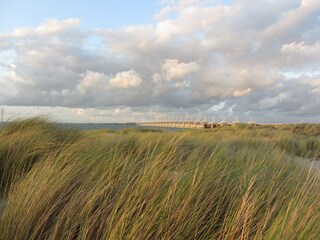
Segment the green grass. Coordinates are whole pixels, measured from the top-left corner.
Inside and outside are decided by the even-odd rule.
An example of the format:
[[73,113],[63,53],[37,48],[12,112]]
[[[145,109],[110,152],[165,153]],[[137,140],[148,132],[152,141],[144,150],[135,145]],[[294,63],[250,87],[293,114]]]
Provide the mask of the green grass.
[[81,132],[74,130],[65,130],[58,127],[53,123],[47,123],[44,119],[38,118],[33,118],[28,120],[7,124],[0,132],[0,196],[4,194],[9,188],[12,182],[13,182],[29,171],[36,162],[45,158],[48,154],[52,154],[61,150],[70,144],[76,142],[81,136]]
[[7,239],[319,239],[320,233],[320,177],[318,168],[308,166],[308,159],[296,161],[296,157],[316,158],[320,147],[318,136],[308,132],[296,133],[293,125],[286,128],[258,127],[250,129],[246,127],[174,132],[160,132],[133,130],[114,132],[95,131],[83,132],[61,130],[55,125],[36,118],[7,126],[0,131],[0,160],[2,176],[2,193],[6,203],[0,225],[0,239]]

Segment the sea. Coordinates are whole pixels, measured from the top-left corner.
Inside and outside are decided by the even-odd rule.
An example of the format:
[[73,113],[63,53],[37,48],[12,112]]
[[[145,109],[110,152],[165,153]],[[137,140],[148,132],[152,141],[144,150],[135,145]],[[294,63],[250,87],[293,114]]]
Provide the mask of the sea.
[[[150,129],[159,129],[159,127],[155,127],[147,126],[149,127],[144,126],[140,126],[135,123],[55,123],[58,125],[62,127],[62,128],[71,129],[90,130],[109,129],[118,130],[130,128]],[[178,131],[181,129],[171,128],[165,128],[165,131]],[[4,127],[4,126],[9,123],[6,122],[2,122],[4,123],[0,123],[0,128]]]
[[136,123],[56,123],[59,125],[64,128],[68,128],[86,130],[90,130],[109,129],[118,130],[126,128],[140,128],[140,126],[137,126]]

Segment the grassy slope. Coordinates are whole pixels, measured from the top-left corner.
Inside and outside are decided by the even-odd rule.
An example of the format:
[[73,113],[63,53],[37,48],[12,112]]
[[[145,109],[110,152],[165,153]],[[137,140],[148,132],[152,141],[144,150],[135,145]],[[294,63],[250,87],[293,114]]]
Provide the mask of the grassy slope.
[[303,128],[296,132],[296,126],[285,126],[280,129],[265,127],[250,129],[246,126],[205,131],[189,131],[177,133],[143,132],[128,130],[117,133],[90,132],[85,134],[63,131],[55,126],[36,119],[34,119],[7,127],[0,132],[0,159],[2,178],[1,184],[7,203],[0,226],[0,239],[318,239],[320,232],[318,224],[320,220],[320,176],[318,170],[309,168],[292,160],[293,156],[317,157],[320,144],[318,135]]
[[36,162],[43,159],[46,155],[55,153],[63,148],[76,141],[80,138],[81,134],[79,131],[71,130],[64,130],[51,123],[46,123],[42,118],[34,118],[14,123],[7,124],[5,128],[0,129],[0,197],[9,189],[11,182],[13,182],[29,171]]

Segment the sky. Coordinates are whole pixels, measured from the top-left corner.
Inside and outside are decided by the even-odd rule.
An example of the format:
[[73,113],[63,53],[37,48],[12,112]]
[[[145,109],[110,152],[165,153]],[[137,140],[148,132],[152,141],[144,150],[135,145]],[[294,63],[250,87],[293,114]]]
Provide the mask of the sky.
[[251,119],[263,123],[320,122],[320,0],[258,0],[254,1],[238,0],[161,0],[147,1],[111,0],[107,1],[97,0],[86,1],[56,0],[0,0],[0,109],[4,111],[4,120],[44,115],[59,122],[134,122],[167,119],[176,120],[197,119],[200,109],[202,120],[215,121],[240,119],[243,123]]

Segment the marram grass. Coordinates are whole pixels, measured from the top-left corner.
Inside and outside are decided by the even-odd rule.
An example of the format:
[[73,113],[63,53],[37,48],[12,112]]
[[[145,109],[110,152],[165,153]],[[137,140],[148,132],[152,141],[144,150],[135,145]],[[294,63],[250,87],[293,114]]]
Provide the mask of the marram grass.
[[0,196],[5,193],[13,182],[30,170],[35,163],[45,158],[46,155],[51,154],[64,148],[69,144],[76,141],[80,138],[81,134],[79,131],[73,130],[67,130],[59,128],[55,123],[47,123],[44,119],[38,118],[33,118],[26,120],[7,124],[5,128],[0,129]]
[[[0,225],[0,239],[164,239],[320,239],[320,177],[318,168],[307,165],[308,160],[297,160],[297,156],[313,157],[319,148],[317,136],[299,135],[291,131],[281,130],[277,132],[247,129],[237,129],[217,131],[189,131],[174,133],[123,131],[119,133],[84,134],[66,132],[53,124],[36,119],[15,124],[15,130],[1,129],[0,138],[6,140],[0,142],[1,165],[5,165],[10,159],[10,166],[2,169],[4,177],[2,179],[3,192],[6,202]],[[311,137],[315,144],[311,150],[301,148],[298,155],[285,146],[285,142],[296,140],[308,149],[304,141],[310,141]],[[8,153],[12,151],[16,153],[14,158]]]

